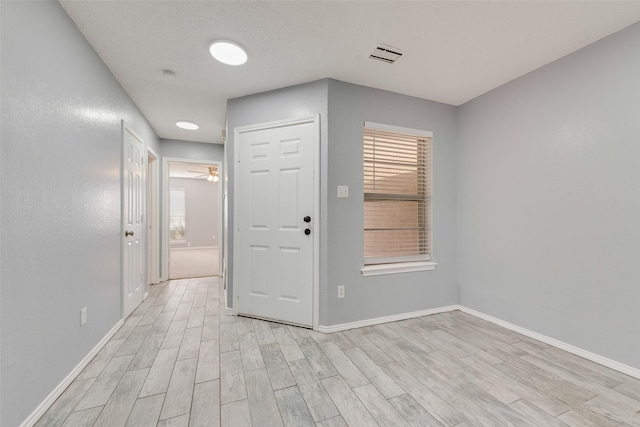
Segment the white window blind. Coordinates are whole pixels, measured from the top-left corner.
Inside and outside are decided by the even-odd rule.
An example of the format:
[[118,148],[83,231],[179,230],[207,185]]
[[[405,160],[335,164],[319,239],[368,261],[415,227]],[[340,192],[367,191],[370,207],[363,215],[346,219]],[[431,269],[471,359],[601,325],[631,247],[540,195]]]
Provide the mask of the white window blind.
[[432,134],[425,131],[417,131],[369,123],[365,123],[363,156],[364,160],[364,249],[365,265],[416,261],[429,261],[431,257],[431,168]]

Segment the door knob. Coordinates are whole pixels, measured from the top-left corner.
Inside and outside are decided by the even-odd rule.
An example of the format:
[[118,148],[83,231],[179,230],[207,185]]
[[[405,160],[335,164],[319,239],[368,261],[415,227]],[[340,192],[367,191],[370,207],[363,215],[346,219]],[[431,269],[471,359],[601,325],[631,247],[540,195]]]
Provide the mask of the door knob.
[[307,228],[308,229],[305,229],[304,233],[306,234],[304,235],[309,235],[311,234],[311,230]]
[[125,237],[133,236],[134,234],[134,232],[132,231],[125,231]]
[[309,223],[311,221],[311,217],[310,216],[306,216],[303,218],[304,222]]

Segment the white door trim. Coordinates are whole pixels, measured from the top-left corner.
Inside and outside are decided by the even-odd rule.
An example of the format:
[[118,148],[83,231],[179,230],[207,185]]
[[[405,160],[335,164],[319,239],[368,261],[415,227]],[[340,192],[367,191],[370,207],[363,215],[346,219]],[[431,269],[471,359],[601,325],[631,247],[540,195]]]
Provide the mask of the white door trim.
[[[160,283],[160,223],[159,223],[160,209],[159,199],[160,199],[159,157],[153,150],[148,148],[148,156],[149,162],[147,166],[149,173],[147,177],[147,188],[151,187],[152,193],[147,192],[147,244],[148,252],[146,257],[148,265],[147,270],[148,275],[147,280],[148,284]],[[151,233],[148,232],[151,228]]]
[[233,261],[233,289],[234,303],[232,309],[233,314],[238,314],[236,301],[239,294],[239,285],[237,279],[239,275],[239,236],[236,232],[239,219],[239,195],[240,169],[239,165],[240,149],[239,140],[242,133],[268,129],[285,126],[289,126],[312,123],[314,128],[313,149],[314,156],[313,167],[313,198],[314,204],[313,208],[314,222],[313,255],[313,301],[312,305],[313,309],[312,317],[314,330],[318,330],[319,322],[319,287],[320,279],[319,271],[320,239],[321,233],[320,222],[320,114],[300,118],[288,119],[238,127],[234,129],[234,224],[235,230],[232,230],[234,244],[233,249],[234,256]]
[[[162,172],[163,187],[162,190],[162,225],[161,236],[162,246],[161,275],[160,280],[163,281],[169,280],[169,210],[169,192],[170,188],[169,179],[169,163],[187,163],[214,166],[218,168],[220,178],[223,165],[221,161],[217,161],[202,159],[194,159],[170,157],[163,157]],[[223,221],[223,205],[222,198],[223,188],[222,179],[219,181],[218,202],[218,232],[219,240],[218,245],[222,247],[223,241],[222,227]],[[219,259],[219,275],[222,275],[222,251],[220,250],[218,255]]]

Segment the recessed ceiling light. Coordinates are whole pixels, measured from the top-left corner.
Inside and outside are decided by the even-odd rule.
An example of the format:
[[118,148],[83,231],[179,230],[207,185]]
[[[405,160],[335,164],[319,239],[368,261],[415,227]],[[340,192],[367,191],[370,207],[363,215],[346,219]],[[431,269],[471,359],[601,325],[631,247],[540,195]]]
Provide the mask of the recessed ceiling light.
[[243,65],[247,60],[247,53],[241,46],[233,42],[225,40],[219,40],[213,42],[210,46],[210,54],[217,60],[228,65]]
[[199,126],[195,123],[187,121],[178,121],[177,123],[176,121],[176,126],[183,129],[190,130],[195,130],[199,129]]

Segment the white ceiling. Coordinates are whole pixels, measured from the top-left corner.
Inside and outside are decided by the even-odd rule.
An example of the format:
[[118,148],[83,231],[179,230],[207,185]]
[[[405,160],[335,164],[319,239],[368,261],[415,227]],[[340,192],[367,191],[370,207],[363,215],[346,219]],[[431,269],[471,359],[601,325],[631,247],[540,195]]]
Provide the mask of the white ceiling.
[[[143,113],[161,138],[219,143],[226,116],[226,100],[237,97],[328,77],[450,104],[459,105],[501,85],[640,20],[640,1],[415,1],[256,1],[132,1],[62,0],[61,4]],[[208,45],[215,39],[231,39],[246,48],[250,59],[244,66],[234,67],[215,62],[208,52]],[[404,50],[403,58],[393,66],[367,58],[378,42]],[[174,125],[177,120],[196,121],[201,127],[196,131],[181,130]],[[174,78],[162,74],[165,68],[175,72]]]

